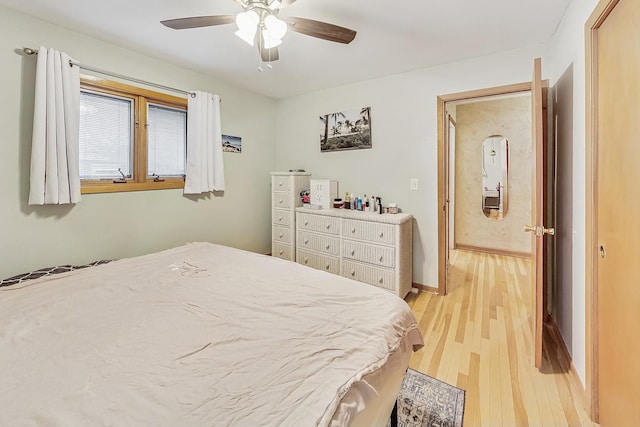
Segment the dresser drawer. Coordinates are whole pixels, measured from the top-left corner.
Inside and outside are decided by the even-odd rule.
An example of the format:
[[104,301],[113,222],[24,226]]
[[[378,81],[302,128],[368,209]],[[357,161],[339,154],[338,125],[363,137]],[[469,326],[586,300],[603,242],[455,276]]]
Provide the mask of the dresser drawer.
[[273,243],[272,252],[272,256],[273,256],[287,260],[292,260],[291,245],[289,245],[275,242]]
[[340,231],[340,218],[321,216],[303,213],[298,213],[298,217],[297,224],[299,229],[321,232],[336,235],[338,235]]
[[378,246],[349,240],[343,240],[342,253],[342,257],[347,259],[364,262],[378,266],[393,268],[395,267],[395,248],[391,247]]
[[392,245],[395,244],[395,225],[379,223],[345,219],[343,223],[343,227],[342,234],[344,237]]
[[296,261],[301,264],[320,270],[326,271],[335,274],[339,274],[340,268],[340,263],[339,258],[326,255],[322,255],[300,249],[298,249],[297,254]]
[[290,227],[292,218],[291,212],[289,210],[279,209],[274,208],[272,214],[272,220],[273,224],[288,227]]
[[341,275],[345,277],[370,284],[391,291],[396,291],[395,276],[394,271],[387,270],[353,262],[347,261],[342,261],[341,270]]
[[336,256],[340,256],[340,238],[327,235],[303,231],[299,231],[297,237],[297,246],[304,249],[308,249]]
[[277,226],[273,226],[272,233],[272,240],[278,242],[287,243],[291,243],[293,239],[292,240],[291,234],[292,236],[292,230],[286,227]]
[[274,192],[272,198],[272,206],[276,208],[280,208],[285,209],[291,208],[291,194],[289,193],[282,193]]
[[287,192],[291,190],[291,186],[290,185],[291,181],[291,177],[289,176],[273,176],[273,186],[272,191],[276,192],[278,191],[282,191]]

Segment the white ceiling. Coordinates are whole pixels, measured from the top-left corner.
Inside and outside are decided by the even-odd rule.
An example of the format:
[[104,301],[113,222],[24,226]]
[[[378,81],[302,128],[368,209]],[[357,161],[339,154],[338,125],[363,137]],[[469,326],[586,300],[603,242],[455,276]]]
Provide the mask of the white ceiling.
[[554,33],[570,0],[299,0],[281,11],[280,17],[295,16],[328,22],[356,30],[358,34],[352,44],[344,45],[316,39],[289,31],[280,47],[280,61],[274,62],[272,70],[258,71],[259,53],[234,35],[235,24],[177,31],[160,25],[161,20],[201,15],[235,14],[242,8],[232,0],[0,0],[0,4],[96,38],[178,64],[186,68],[213,75],[242,87],[277,99],[435,65],[484,55],[549,41]]

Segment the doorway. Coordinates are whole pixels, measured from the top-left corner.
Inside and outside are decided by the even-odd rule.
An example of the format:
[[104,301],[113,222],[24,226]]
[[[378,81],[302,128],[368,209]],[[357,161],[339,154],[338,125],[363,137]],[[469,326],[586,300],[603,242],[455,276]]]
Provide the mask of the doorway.
[[[465,158],[456,154],[459,150],[451,136],[451,122],[455,123],[455,140],[460,134],[461,123],[457,113],[457,106],[467,106],[488,101],[528,95],[531,90],[531,83],[524,83],[440,96],[438,96],[438,142],[439,164],[439,205],[441,209],[439,213],[439,275],[438,294],[447,295],[448,273],[450,250],[456,248],[456,238],[455,225],[455,209],[473,210],[478,221],[482,221],[482,182],[476,183],[476,189],[478,206],[475,210],[470,199],[467,203],[470,207],[459,206],[454,197],[456,192],[465,193],[465,188],[455,188],[455,176],[458,170],[464,169],[464,164],[457,164],[458,160],[453,160],[462,158],[463,163]],[[509,255],[530,255],[531,248],[530,244],[526,250],[504,250],[499,253]],[[482,169],[480,147],[478,143],[476,174],[481,181]],[[486,249],[487,245],[479,243],[462,245],[464,249]],[[517,225],[518,230],[522,230],[522,225],[528,222],[530,217],[529,210],[523,223]],[[484,221],[483,225],[500,226],[495,223]],[[479,135],[480,140],[489,135]],[[470,115],[475,115],[476,111],[469,111]],[[473,159],[474,155],[472,152],[468,157]],[[526,196],[530,196],[530,187]],[[477,227],[476,224],[469,227]]]
[[[531,233],[531,257],[533,264],[531,279],[535,297],[531,302],[530,321],[535,344],[535,367],[542,369],[543,337],[543,324],[548,318],[546,291],[551,287],[552,282],[547,282],[545,258],[549,260],[554,258],[553,246],[546,237],[554,234],[553,223],[545,213],[545,206],[555,198],[555,191],[549,191],[554,185],[547,186],[548,181],[553,172],[545,155],[551,157],[550,151],[555,151],[552,146],[546,145],[555,140],[547,135],[546,100],[548,82],[541,79],[541,58],[536,58],[533,62],[533,76],[531,82],[442,96],[438,97],[438,199],[441,208],[438,215],[438,247],[439,290],[442,295],[447,294],[449,258],[448,240],[450,225],[448,220],[450,203],[449,170],[450,145],[444,130],[447,123],[446,103],[470,99],[501,95],[505,96],[529,91],[531,102],[531,146],[532,150],[531,209],[530,222],[524,224],[523,231]],[[495,195],[491,207],[501,206],[496,204]],[[500,185],[498,185],[498,202]]]

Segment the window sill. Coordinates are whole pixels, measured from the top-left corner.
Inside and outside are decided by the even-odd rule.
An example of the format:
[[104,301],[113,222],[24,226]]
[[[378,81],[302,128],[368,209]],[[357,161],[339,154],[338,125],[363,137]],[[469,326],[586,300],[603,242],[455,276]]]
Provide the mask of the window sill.
[[179,189],[184,188],[184,178],[168,178],[163,181],[155,182],[157,181],[150,180],[143,182],[128,181],[125,183],[114,183],[111,181],[82,181],[81,186],[81,194],[113,193],[118,192],[145,191],[152,190],[175,189]]

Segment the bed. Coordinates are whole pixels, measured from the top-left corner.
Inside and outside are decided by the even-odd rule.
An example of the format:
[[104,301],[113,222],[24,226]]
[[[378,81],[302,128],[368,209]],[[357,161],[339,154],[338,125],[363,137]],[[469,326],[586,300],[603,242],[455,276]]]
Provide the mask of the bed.
[[208,243],[193,243],[153,254],[130,258],[0,287],[0,408],[0,425],[86,426],[91,425],[138,426],[385,426],[412,353],[424,345],[414,317],[404,301],[381,289],[275,258]]

